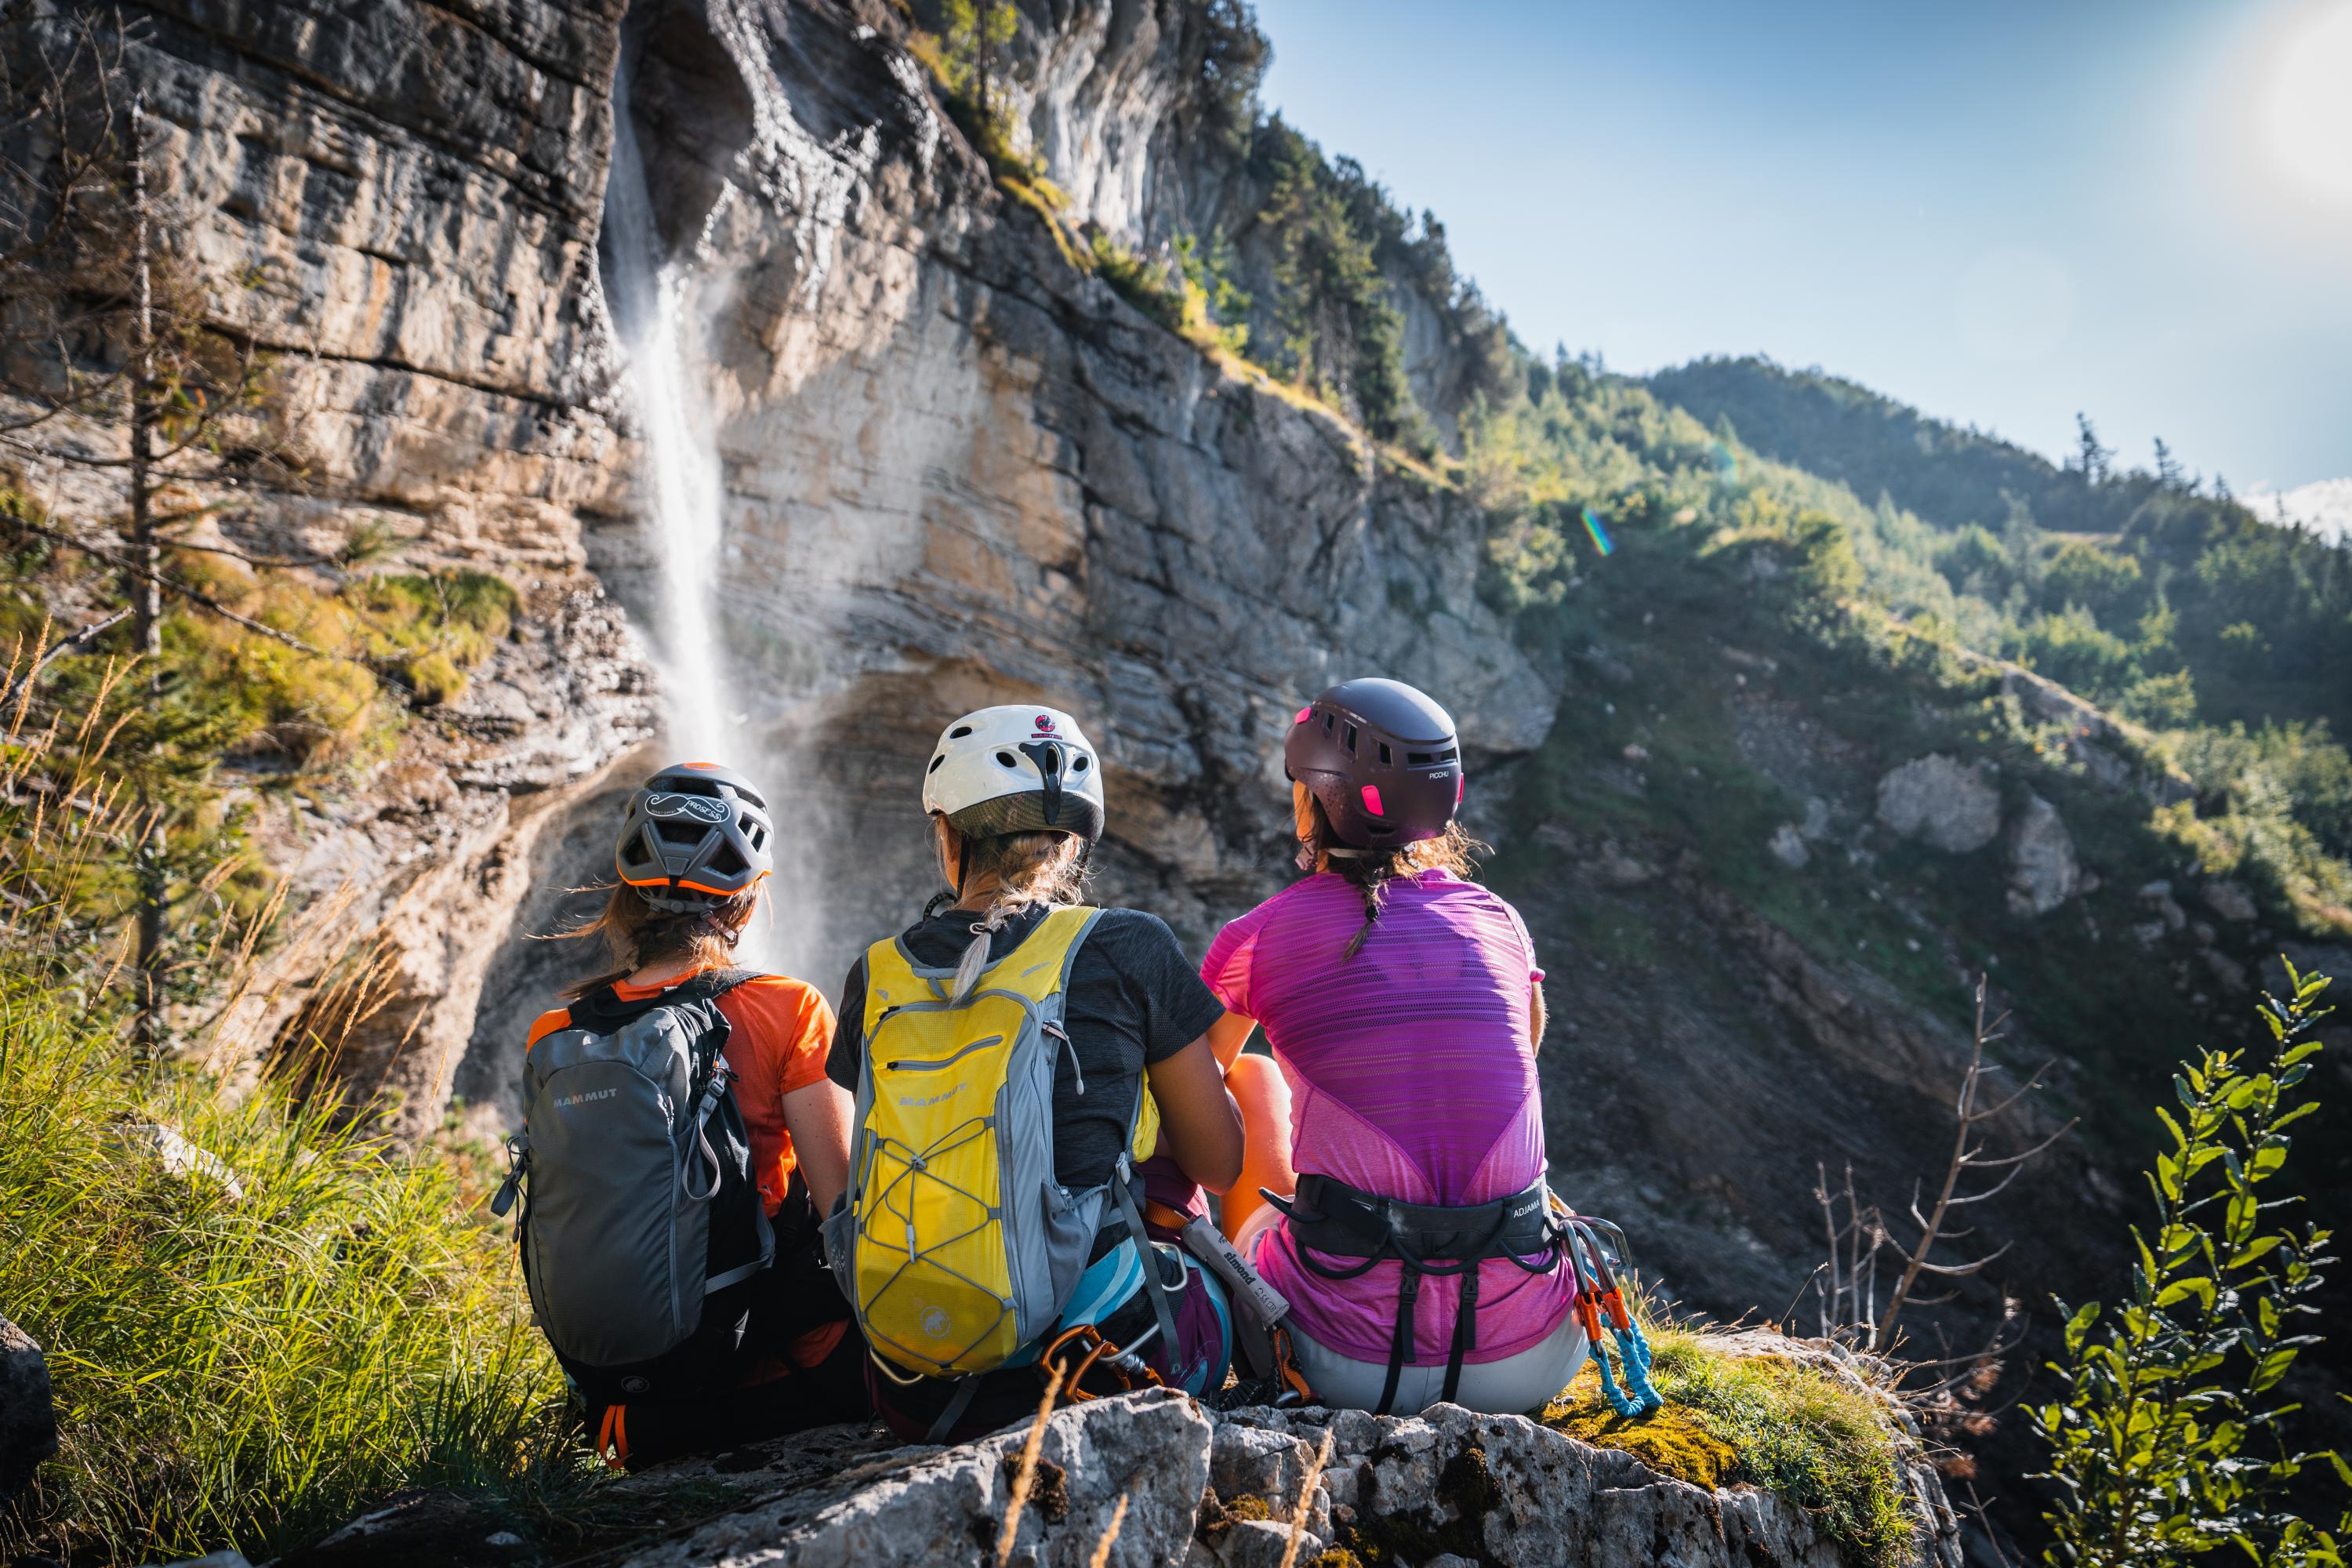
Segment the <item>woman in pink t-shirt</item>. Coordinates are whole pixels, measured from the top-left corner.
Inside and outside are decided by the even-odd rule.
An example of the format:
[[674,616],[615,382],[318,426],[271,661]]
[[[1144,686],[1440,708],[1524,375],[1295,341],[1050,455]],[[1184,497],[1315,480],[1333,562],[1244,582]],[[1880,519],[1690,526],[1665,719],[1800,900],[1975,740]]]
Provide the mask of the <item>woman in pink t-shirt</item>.
[[[1495,1414],[1535,1409],[1565,1385],[1586,1354],[1572,1272],[1543,1241],[1544,1133],[1534,1054],[1544,1026],[1541,978],[1524,924],[1508,902],[1469,880],[1471,841],[1455,822],[1463,770],[1452,720],[1424,694],[1395,681],[1361,679],[1334,687],[1297,716],[1285,752],[1306,879],[1227,925],[1210,948],[1202,976],[1230,1011],[1210,1035],[1247,1123],[1248,1163],[1223,1209],[1224,1230],[1290,1303],[1293,1351],[1310,1386],[1326,1404],[1411,1414],[1442,1399]],[[1264,1029],[1273,1059],[1238,1055],[1254,1024]],[[1412,1279],[1388,1233],[1429,1268]],[[1498,1234],[1481,1262],[1474,1239]],[[1260,1186],[1290,1203],[1265,1204]]]

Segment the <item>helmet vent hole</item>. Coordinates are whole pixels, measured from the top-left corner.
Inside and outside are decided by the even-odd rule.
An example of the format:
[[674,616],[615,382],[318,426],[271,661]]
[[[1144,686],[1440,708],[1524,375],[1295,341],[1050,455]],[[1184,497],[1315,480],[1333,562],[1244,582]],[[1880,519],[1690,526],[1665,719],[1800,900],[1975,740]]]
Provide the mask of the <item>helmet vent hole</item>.
[[1356,752],[1359,734],[1357,726],[1350,724],[1345,727],[1343,741],[1344,747],[1351,753]]
[[1408,765],[1427,765],[1433,761],[1433,753],[1426,752],[1409,752],[1407,755]]
[[1017,768],[1018,764],[1015,758],[1008,752],[1001,750],[994,753],[995,761],[1001,765],[1007,768]]
[[950,731],[948,738],[953,740],[968,737],[973,732],[972,727],[968,725],[960,725]]
[[926,772],[936,773],[943,763],[945,760],[945,753],[934,757]]
[[1386,742],[1379,742],[1378,747],[1378,753],[1379,761],[1383,766],[1392,763],[1393,759],[1391,748]]
[[1085,754],[1080,754],[1076,757],[1071,768],[1074,773],[1086,771],[1089,765],[1089,760]]
[[660,781],[662,790],[667,793],[723,798],[724,793],[717,782],[705,778],[688,775],[666,777]]
[[1323,728],[1327,735],[1334,733],[1336,719],[1332,713],[1328,712],[1324,715],[1323,723]]
[[709,863],[709,869],[723,876],[738,875],[748,869],[747,864],[739,851],[730,844],[723,844],[718,852],[712,856]]
[[757,852],[763,848],[767,837],[766,829],[754,825],[749,828],[746,835],[747,841],[753,851]]
[[705,826],[698,824],[667,821],[654,823],[656,834],[660,840],[666,843],[690,845],[700,843],[709,829]]

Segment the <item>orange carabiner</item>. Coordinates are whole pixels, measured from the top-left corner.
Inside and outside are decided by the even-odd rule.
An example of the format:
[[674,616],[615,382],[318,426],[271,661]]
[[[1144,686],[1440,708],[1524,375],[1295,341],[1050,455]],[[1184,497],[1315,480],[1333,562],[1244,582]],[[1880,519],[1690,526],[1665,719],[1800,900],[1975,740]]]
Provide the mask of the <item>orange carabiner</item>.
[[1276,1321],[1271,1331],[1276,1373],[1287,1392],[1276,1397],[1277,1405],[1313,1404],[1316,1396],[1296,1363],[1286,1324]]
[[1062,1379],[1064,1396],[1075,1402],[1083,1402],[1101,1396],[1081,1387],[1082,1381],[1099,1361],[1120,1381],[1123,1389],[1164,1385],[1160,1374],[1139,1357],[1114,1345],[1094,1323],[1081,1323],[1065,1331],[1047,1346],[1039,1363],[1050,1371],[1060,1364],[1056,1359],[1073,1340],[1080,1340],[1087,1349],[1083,1358]]

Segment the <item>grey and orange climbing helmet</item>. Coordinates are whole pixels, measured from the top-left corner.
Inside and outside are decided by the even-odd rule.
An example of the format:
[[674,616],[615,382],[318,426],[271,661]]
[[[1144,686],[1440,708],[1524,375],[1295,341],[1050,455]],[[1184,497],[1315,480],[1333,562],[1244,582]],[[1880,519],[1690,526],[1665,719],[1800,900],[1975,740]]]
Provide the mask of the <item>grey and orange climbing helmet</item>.
[[772,827],[762,796],[741,774],[713,763],[685,763],[666,767],[647,779],[629,798],[615,856],[616,874],[653,908],[670,913],[691,913],[749,891],[773,868]]
[[1055,831],[1074,835],[1090,845],[1099,838],[1105,825],[1105,797],[1100,758],[1070,713],[1040,705],[998,705],[966,714],[944,728],[927,765],[921,799],[926,813],[942,816],[960,832],[979,838],[1022,832]]
[[1308,787],[1339,844],[1360,849],[1391,849],[1440,836],[1453,821],[1463,796],[1464,773],[1455,725],[1444,710],[1416,688],[1386,679],[1359,679],[1331,687],[1297,713],[1285,749],[1286,774]]

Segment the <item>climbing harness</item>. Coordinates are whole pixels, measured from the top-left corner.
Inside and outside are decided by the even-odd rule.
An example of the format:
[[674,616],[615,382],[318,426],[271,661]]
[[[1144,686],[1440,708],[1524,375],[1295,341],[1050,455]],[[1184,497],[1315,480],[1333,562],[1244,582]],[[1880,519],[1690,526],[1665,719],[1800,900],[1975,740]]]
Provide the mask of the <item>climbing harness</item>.
[[[1633,1318],[1611,1267],[1598,1230],[1605,1228],[1616,1237],[1620,1258],[1625,1256],[1624,1237],[1615,1226],[1563,1210],[1561,1222],[1569,1240],[1568,1253],[1578,1277],[1578,1311],[1604,1398],[1620,1416],[1632,1417],[1659,1409],[1664,1400],[1650,1381],[1651,1350],[1638,1321]],[[1602,1330],[1605,1321],[1624,1370],[1622,1391],[1604,1348]]]
[[[1415,1352],[1414,1313],[1423,1275],[1459,1279],[1456,1318],[1441,1396],[1450,1403],[1457,1393],[1465,1355],[1475,1349],[1480,1264],[1505,1257],[1528,1274],[1548,1274],[1559,1268],[1569,1235],[1551,1210],[1552,1199],[1542,1179],[1517,1194],[1488,1204],[1465,1206],[1415,1205],[1366,1193],[1328,1176],[1302,1173],[1295,1198],[1263,1193],[1286,1216],[1302,1266],[1323,1279],[1339,1281],[1360,1278],[1386,1258],[1402,1263],[1396,1318],[1378,1415],[1390,1413],[1404,1366]],[[1362,1260],[1352,1267],[1332,1268],[1316,1259],[1315,1253]]]

